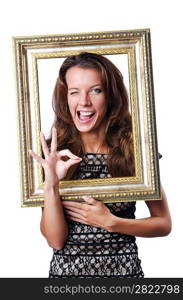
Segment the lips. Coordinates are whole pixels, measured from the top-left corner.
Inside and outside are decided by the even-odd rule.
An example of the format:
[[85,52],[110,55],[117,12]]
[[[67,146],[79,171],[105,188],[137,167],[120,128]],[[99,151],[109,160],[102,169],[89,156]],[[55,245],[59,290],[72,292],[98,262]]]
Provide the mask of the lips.
[[95,112],[91,111],[77,111],[77,115],[79,119],[81,122],[85,122],[90,121],[95,114]]

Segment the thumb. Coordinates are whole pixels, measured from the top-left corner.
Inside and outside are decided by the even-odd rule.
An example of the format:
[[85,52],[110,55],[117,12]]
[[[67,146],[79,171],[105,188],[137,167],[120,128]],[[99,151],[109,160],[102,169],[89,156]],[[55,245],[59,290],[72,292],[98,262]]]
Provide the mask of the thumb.
[[98,204],[99,201],[96,200],[90,196],[84,196],[81,198],[85,199],[83,200],[89,204],[94,205]]

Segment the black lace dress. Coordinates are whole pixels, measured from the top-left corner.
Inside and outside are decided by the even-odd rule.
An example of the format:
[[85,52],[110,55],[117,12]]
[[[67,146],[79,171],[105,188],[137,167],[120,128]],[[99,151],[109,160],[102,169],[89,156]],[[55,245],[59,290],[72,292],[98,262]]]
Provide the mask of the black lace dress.
[[[135,237],[115,232],[109,232],[103,229],[87,225],[72,221],[68,221],[69,231],[68,237],[64,246],[61,250],[54,250],[53,257],[50,264],[49,278],[58,277],[62,278],[75,277],[85,278],[88,277],[117,277],[122,278],[143,277],[144,275],[141,266],[141,262],[138,256],[138,249],[135,241]],[[110,177],[106,163],[107,154],[98,154],[86,153],[78,169],[75,179],[103,178]],[[117,202],[115,203],[106,203],[107,206],[114,215],[124,218],[135,218],[135,202]]]

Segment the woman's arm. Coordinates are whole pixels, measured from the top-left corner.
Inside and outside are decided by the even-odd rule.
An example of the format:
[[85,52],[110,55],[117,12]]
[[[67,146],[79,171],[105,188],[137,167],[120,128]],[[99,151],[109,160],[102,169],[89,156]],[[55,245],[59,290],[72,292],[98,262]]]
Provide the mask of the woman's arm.
[[[55,128],[52,128],[52,134],[51,147],[49,150],[45,138],[43,134],[40,135],[41,143],[44,155],[44,159],[31,150],[30,149],[30,153],[35,160],[43,166],[45,176],[44,189],[44,207],[42,210],[42,216],[40,226],[41,231],[48,243],[52,248],[59,249],[63,247],[68,234],[68,229],[63,210],[62,203],[60,199],[59,190],[59,180],[63,179],[66,175],[68,170],[71,166],[80,162],[81,160],[80,158],[74,155],[68,150],[57,151],[57,133]],[[61,159],[66,156],[69,158],[66,162]]]
[[58,250],[62,248],[63,248],[64,245],[68,234],[68,229],[64,214],[61,199],[60,201],[59,189],[58,185],[54,187],[44,187],[44,197],[45,199],[44,204],[44,208],[42,208],[42,216],[40,224],[40,228],[42,233],[46,239],[50,247],[51,247]]
[[111,213],[105,204],[90,197],[83,197],[85,201],[85,204],[80,203],[64,201],[63,205],[69,218],[75,221],[94,226],[103,228],[110,232],[118,232],[129,235],[143,237],[155,237],[164,236],[169,234],[171,230],[171,219],[169,211],[165,194],[162,188],[162,200],[147,201],[146,203],[149,209],[150,213],[150,217],[139,219],[133,219],[121,218],[116,216]]
[[168,207],[166,196],[164,191],[162,187],[162,200],[146,201],[146,205],[148,206],[150,213],[150,217],[139,219],[127,219],[116,217],[115,216],[111,218],[111,225],[109,225],[109,231],[119,232],[130,235],[142,237],[157,237],[164,236],[168,235],[171,231],[171,219]]

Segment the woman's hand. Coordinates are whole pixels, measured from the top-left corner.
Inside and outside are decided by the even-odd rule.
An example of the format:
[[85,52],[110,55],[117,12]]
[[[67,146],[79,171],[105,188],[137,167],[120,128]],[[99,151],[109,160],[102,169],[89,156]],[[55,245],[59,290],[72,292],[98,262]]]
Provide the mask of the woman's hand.
[[[67,150],[62,150],[58,152],[57,149],[57,133],[56,128],[52,128],[52,135],[51,146],[50,151],[48,147],[44,136],[41,132],[40,137],[43,153],[45,158],[44,159],[31,150],[29,150],[29,152],[34,159],[39,163],[41,164],[44,170],[45,174],[45,185],[48,186],[55,186],[59,181],[60,180],[64,179],[66,175],[68,170],[71,166],[80,162],[81,158],[78,157],[71,153],[71,151]],[[61,159],[66,156],[69,158],[66,162]]]
[[66,213],[66,216],[71,220],[79,222],[85,224],[109,230],[110,227],[112,222],[113,216],[109,209],[107,207],[103,202],[93,199],[92,197],[84,196],[83,198],[85,202],[86,203],[82,203],[70,201],[63,201],[63,206]]

